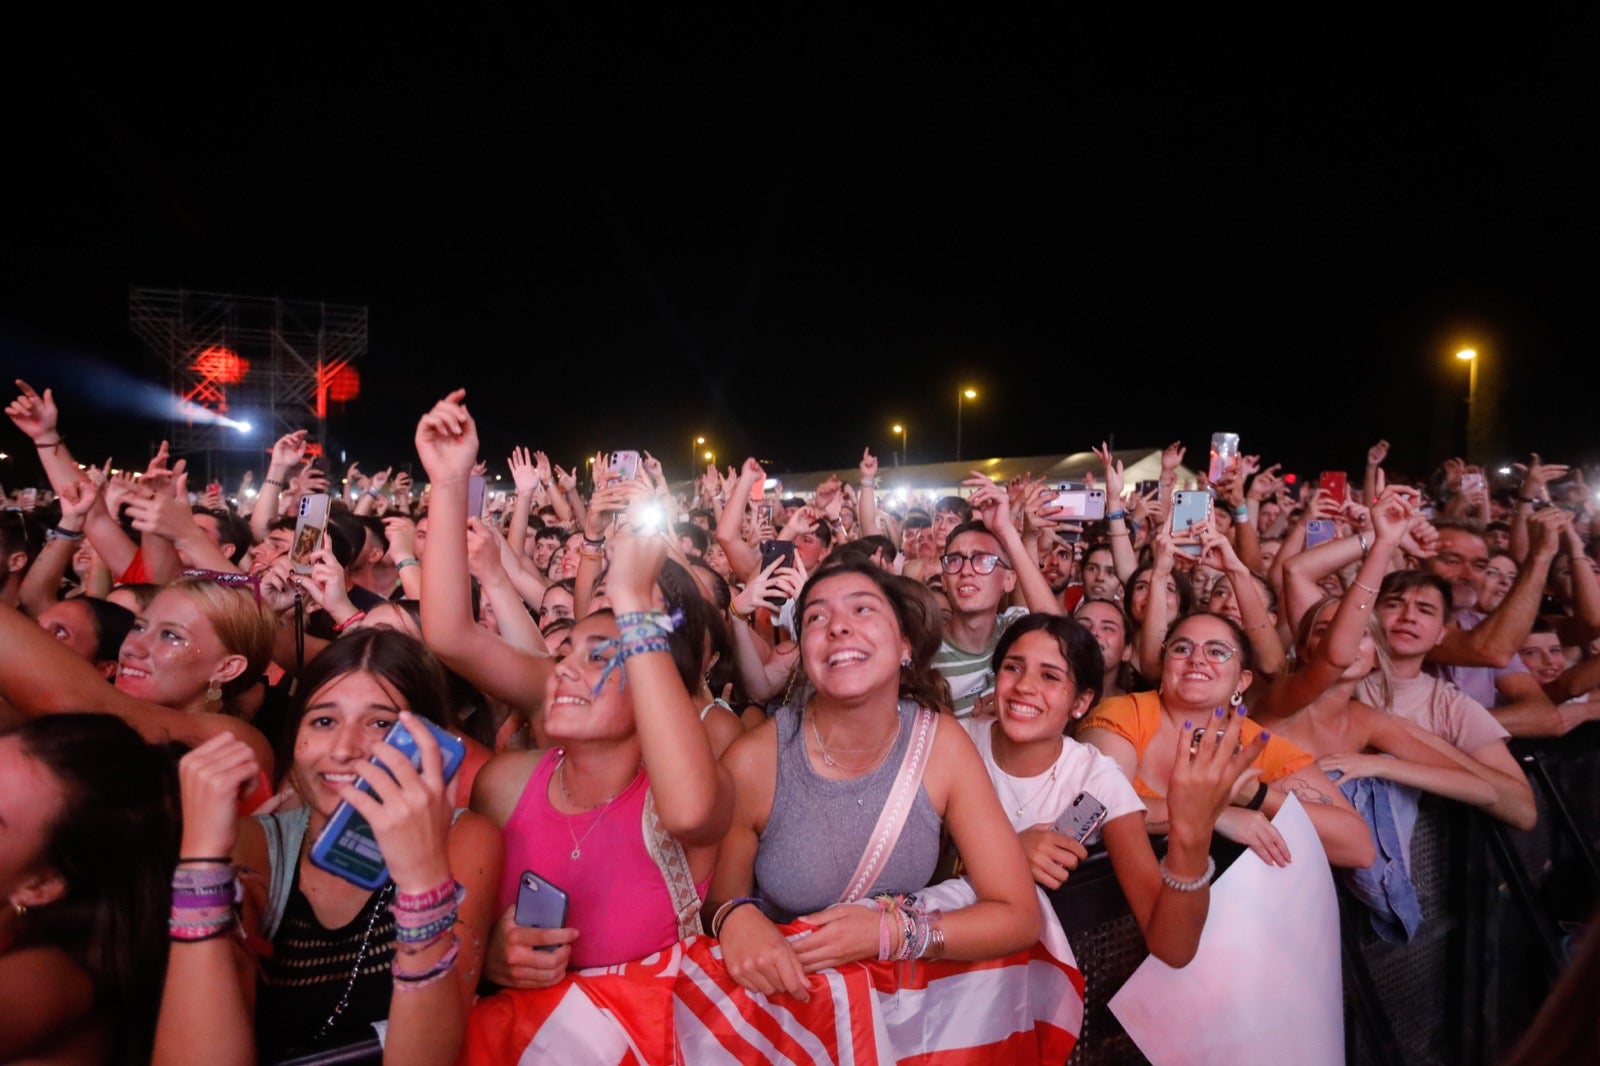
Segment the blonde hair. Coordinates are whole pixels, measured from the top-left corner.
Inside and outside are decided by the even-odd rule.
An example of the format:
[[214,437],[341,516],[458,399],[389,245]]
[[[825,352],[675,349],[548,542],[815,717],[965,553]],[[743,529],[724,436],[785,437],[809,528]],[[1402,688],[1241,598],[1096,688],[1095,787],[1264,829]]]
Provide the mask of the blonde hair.
[[[1393,670],[1388,647],[1386,633],[1375,612],[1367,611],[1365,617],[1365,627],[1374,644],[1376,666],[1370,677],[1374,675],[1381,702],[1379,709],[1388,712],[1393,700]],[[1330,604],[1338,605],[1343,597],[1330,595],[1320,600],[1304,613],[1297,628],[1295,647],[1301,662],[1305,660],[1313,627],[1317,618]]]
[[188,596],[211,625],[226,653],[245,656],[247,663],[245,670],[222,686],[224,701],[230,702],[257,682],[268,665],[275,637],[276,620],[272,613],[258,600],[252,588],[222,585],[206,577],[195,576],[176,579],[163,587],[162,591],[178,591]]

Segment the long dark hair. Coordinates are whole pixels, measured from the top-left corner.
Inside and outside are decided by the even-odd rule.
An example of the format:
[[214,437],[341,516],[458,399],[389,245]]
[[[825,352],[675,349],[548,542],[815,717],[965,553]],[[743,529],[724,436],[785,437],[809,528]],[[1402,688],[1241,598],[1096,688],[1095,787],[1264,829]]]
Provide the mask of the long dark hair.
[[[867,578],[881,590],[894,612],[901,632],[910,645],[912,662],[900,670],[899,696],[936,710],[949,711],[951,704],[949,687],[930,663],[942,643],[942,618],[936,601],[929,590],[919,582],[893,574],[867,561],[852,559],[822,567],[809,578],[796,601],[797,629],[802,623],[806,604],[815,587],[822,581],[847,574],[856,574]],[[809,679],[804,677],[802,660],[802,683],[793,703],[798,709],[815,690]]]
[[115,1063],[148,1063],[166,966],[171,875],[179,854],[180,808],[175,759],[170,751],[146,743],[135,730],[118,718],[95,714],[54,714],[30,720],[7,735],[18,738],[25,753],[48,771],[61,787],[61,810],[49,828],[40,859],[65,882],[63,897],[26,911],[15,946],[52,945],[64,951],[89,974],[95,990],[96,1014],[111,1021]]
[[365,672],[372,674],[402,699],[411,712],[451,729],[452,724],[445,714],[449,698],[443,668],[426,646],[406,633],[381,627],[348,632],[340,636],[308,663],[299,680],[282,732],[277,739],[276,762],[280,779],[285,778],[293,764],[295,741],[310,698],[331,682],[352,673]]

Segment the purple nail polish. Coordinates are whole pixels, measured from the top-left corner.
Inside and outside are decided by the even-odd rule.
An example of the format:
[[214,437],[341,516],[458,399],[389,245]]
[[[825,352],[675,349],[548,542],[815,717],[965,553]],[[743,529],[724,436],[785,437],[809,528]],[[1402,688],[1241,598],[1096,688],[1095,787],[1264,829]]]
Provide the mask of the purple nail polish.
[[1266,730],[1262,730],[1260,735],[1263,740],[1267,740],[1271,739],[1271,733]]
[[1191,720],[1186,720],[1184,724],[1184,730],[1190,730],[1193,728],[1193,724]]
[[1221,706],[1215,707],[1214,716],[1219,719],[1223,717],[1225,713],[1225,708]]

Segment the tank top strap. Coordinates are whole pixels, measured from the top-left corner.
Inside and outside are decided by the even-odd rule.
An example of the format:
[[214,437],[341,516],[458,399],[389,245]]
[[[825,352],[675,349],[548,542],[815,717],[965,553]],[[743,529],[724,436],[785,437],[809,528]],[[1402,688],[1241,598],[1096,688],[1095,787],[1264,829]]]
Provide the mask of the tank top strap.
[[302,807],[280,814],[270,814],[257,816],[265,834],[269,859],[268,895],[262,918],[264,937],[269,941],[273,939],[282,920],[294,883],[300,853],[309,825],[310,808]]

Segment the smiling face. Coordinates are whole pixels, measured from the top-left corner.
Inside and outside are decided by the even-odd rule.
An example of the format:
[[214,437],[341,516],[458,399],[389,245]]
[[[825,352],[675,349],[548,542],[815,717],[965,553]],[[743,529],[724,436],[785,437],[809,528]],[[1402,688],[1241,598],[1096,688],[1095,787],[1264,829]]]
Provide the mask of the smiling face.
[[887,692],[891,699],[898,693],[901,661],[910,656],[910,645],[903,635],[893,606],[878,584],[863,574],[846,572],[814,582],[800,613],[801,634],[800,644],[805,673],[821,695],[837,701],[850,702]]
[[396,722],[400,711],[410,709],[404,699],[368,671],[354,671],[331,681],[309,697],[296,736],[291,780],[306,805],[322,820],[330,817],[341,800],[335,786],[341,784],[354,785],[357,779],[353,765],[369,758],[374,748]]
[[1552,633],[1531,633],[1519,651],[1519,656],[1523,664],[1541,685],[1551,683],[1567,669],[1567,663],[1559,635]]
[[1227,705],[1235,693],[1242,693],[1252,679],[1250,671],[1243,669],[1244,659],[1233,629],[1218,617],[1207,615],[1191,615],[1178,624],[1169,636],[1163,652],[1163,669],[1161,691],[1163,706],[1198,711]]
[[554,743],[569,743],[576,740],[614,740],[629,737],[634,733],[632,700],[620,689],[624,671],[620,665],[605,677],[605,669],[618,649],[603,647],[606,641],[614,641],[619,634],[613,617],[608,614],[589,615],[577,623],[546,684],[543,726],[546,735]]
[[1477,609],[1486,613],[1494,611],[1503,602],[1518,574],[1517,563],[1508,555],[1496,555],[1491,557],[1485,570],[1483,590],[1478,599]]
[[1471,608],[1476,605],[1483,593],[1489,561],[1487,545],[1481,536],[1464,529],[1447,528],[1440,531],[1439,548],[1437,554],[1423,563],[1425,570],[1443,578],[1450,583],[1452,592],[1452,608],[1457,610]]
[[158,594],[133,625],[121,648],[116,687],[129,694],[178,710],[198,711],[207,709],[206,691],[213,680],[221,684],[242,672],[246,664],[244,656],[228,654],[215,630],[192,596],[171,588]]
[[996,680],[996,694],[1000,725],[1008,739],[1018,744],[1055,739],[1062,736],[1070,720],[1087,713],[1094,693],[1078,689],[1058,640],[1048,632],[1036,630],[1022,634],[1010,647],[1000,665]]

